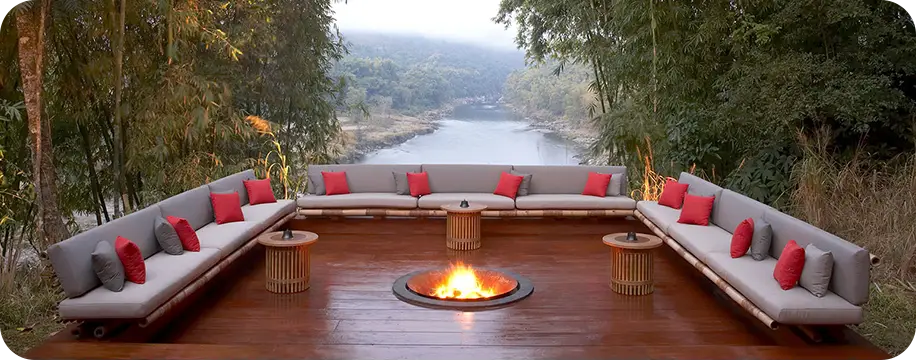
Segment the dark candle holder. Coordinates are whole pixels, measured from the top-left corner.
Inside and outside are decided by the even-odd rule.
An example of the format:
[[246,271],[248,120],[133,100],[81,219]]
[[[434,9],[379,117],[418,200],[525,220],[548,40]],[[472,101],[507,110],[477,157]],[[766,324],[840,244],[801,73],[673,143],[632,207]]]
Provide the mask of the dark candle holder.
[[291,229],[287,228],[287,229],[283,231],[282,239],[287,240],[289,240],[293,238],[293,233]]
[[626,241],[631,242],[637,242],[638,240],[637,236],[635,232],[628,232],[626,237]]
[[467,200],[462,200],[459,206],[461,208],[469,208],[469,204]]

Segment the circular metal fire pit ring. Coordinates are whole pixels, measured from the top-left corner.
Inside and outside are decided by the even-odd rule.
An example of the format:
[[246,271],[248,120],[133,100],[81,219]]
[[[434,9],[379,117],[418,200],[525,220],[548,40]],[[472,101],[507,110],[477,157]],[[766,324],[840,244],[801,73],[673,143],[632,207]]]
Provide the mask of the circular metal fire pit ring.
[[421,270],[407,274],[397,279],[392,286],[392,290],[395,296],[402,301],[417,306],[436,309],[445,309],[463,311],[482,311],[502,308],[513,304],[527,297],[533,293],[534,289],[533,283],[527,278],[510,271],[500,269],[486,268],[487,270],[499,272],[515,279],[518,283],[518,288],[505,295],[497,298],[481,300],[446,300],[429,297],[418,294],[412,290],[407,286],[408,280],[415,276],[438,269]]

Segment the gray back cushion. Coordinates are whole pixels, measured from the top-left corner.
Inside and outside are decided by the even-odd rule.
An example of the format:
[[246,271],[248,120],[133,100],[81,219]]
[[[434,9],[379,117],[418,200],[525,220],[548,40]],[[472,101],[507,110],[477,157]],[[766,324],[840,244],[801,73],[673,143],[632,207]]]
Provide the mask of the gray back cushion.
[[315,195],[313,187],[320,189],[324,189],[324,182],[321,172],[346,172],[347,176],[347,182],[351,193],[396,193],[396,186],[392,172],[412,172],[416,173],[421,171],[421,165],[399,165],[377,164],[341,164],[337,165],[309,165],[307,170],[310,186],[309,192]]
[[743,221],[748,218],[763,218],[764,213],[771,208],[764,204],[745,196],[724,188],[717,200],[718,204],[714,206],[711,220],[716,225],[732,234],[736,227]]
[[427,172],[429,179],[431,193],[493,193],[498,185],[502,172],[510,173],[512,165],[477,165],[455,164],[423,164],[421,170]]
[[778,259],[789,240],[795,240],[801,248],[813,243],[817,248],[833,253],[834,265],[829,289],[854,305],[861,305],[867,301],[869,292],[869,279],[870,265],[868,252],[864,249],[793,217],[774,210],[768,210],[763,217],[772,227],[773,235],[770,255]]
[[214,216],[210,196],[210,190],[208,185],[203,185],[169,198],[158,203],[161,210],[162,217],[173,216],[186,219],[195,230],[199,229],[214,221]]
[[211,192],[216,193],[227,193],[238,192],[240,201],[240,205],[245,205],[249,203],[249,198],[247,194],[247,189],[244,187],[243,180],[257,179],[253,171],[251,169],[241,172],[219,179],[208,184]]
[[587,181],[589,172],[593,172],[616,175],[623,174],[625,178],[621,178],[619,195],[627,195],[627,182],[625,181],[626,167],[620,166],[588,166],[566,165],[558,165],[556,166],[514,166],[513,169],[518,172],[532,175],[531,182],[529,189],[529,194],[581,194]]
[[51,262],[64,290],[68,297],[77,297],[93,289],[101,284],[92,267],[92,255],[99,241],[106,241],[113,245],[117,236],[125,237],[135,243],[139,248],[144,258],[148,258],[159,251],[159,246],[154,233],[154,223],[157,216],[161,215],[161,210],[156,204],[84,232],[49,247],[48,252]]

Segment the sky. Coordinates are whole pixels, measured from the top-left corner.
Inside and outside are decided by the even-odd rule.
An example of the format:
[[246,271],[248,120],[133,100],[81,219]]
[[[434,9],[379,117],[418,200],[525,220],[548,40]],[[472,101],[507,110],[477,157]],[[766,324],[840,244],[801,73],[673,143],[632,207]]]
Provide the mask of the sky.
[[401,34],[423,35],[427,37],[466,42],[503,49],[514,49],[515,27],[510,27],[507,31],[503,25],[494,23],[491,19],[498,13],[500,0],[350,0],[333,5],[338,26],[343,33],[349,30]]

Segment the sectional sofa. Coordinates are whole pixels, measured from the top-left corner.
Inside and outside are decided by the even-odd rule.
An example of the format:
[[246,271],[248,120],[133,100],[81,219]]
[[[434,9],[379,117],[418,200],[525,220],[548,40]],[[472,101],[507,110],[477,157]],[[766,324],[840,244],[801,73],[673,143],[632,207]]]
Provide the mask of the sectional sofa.
[[[705,226],[677,223],[681,211],[650,201],[638,201],[635,216],[641,220],[678,253],[710,279],[729,296],[761,321],[775,329],[779,324],[794,325],[831,325],[858,324],[863,321],[862,305],[867,302],[869,295],[870,254],[864,249],[813,226],[740,194],[720,187],[688,173],[681,173],[678,182],[688,184],[688,194],[708,196],[716,195],[709,225]],[[775,267],[781,252],[790,240],[795,240],[802,248],[811,243],[821,250],[831,252],[834,260],[828,291],[823,297],[817,297],[807,290],[799,286],[784,291],[773,277]],[[771,225],[772,235],[768,258],[758,262],[748,255],[737,258],[730,257],[731,234],[741,222],[748,218],[762,219]]]
[[[310,165],[308,169],[309,193],[297,199],[299,214],[308,216],[317,215],[344,216],[443,216],[442,205],[464,201],[487,205],[484,216],[629,216],[636,208],[636,202],[627,196],[628,190],[625,166],[549,166],[437,164],[395,165],[355,164],[339,165]],[[420,197],[413,197],[409,194],[399,194],[393,173],[407,173],[424,172],[428,174],[431,194]],[[515,199],[493,194],[503,172],[512,172],[531,175],[528,195],[519,195]],[[612,174],[607,197],[581,195],[589,172]],[[346,172],[350,194],[324,195],[322,172]]]
[[[194,291],[202,286],[222,269],[256,244],[256,236],[279,227],[295,214],[295,203],[291,200],[279,200],[275,203],[249,205],[247,192],[242,182],[256,177],[251,169],[187,191],[53,245],[48,250],[52,265],[67,296],[59,305],[60,317],[65,320],[104,322],[115,320],[137,322],[143,327],[160,317]],[[146,269],[146,282],[142,284],[126,282],[122,290],[116,293],[102,286],[92,267],[91,255],[99,241],[114,242],[117,236],[125,237],[137,244],[143,256]],[[168,254],[162,250],[154,233],[154,223],[157,217],[173,216],[185,218],[196,231],[200,244],[200,252],[186,251],[179,255]],[[245,221],[215,224],[209,193],[229,192],[238,191]],[[94,330],[98,335],[106,333],[103,328]]]

